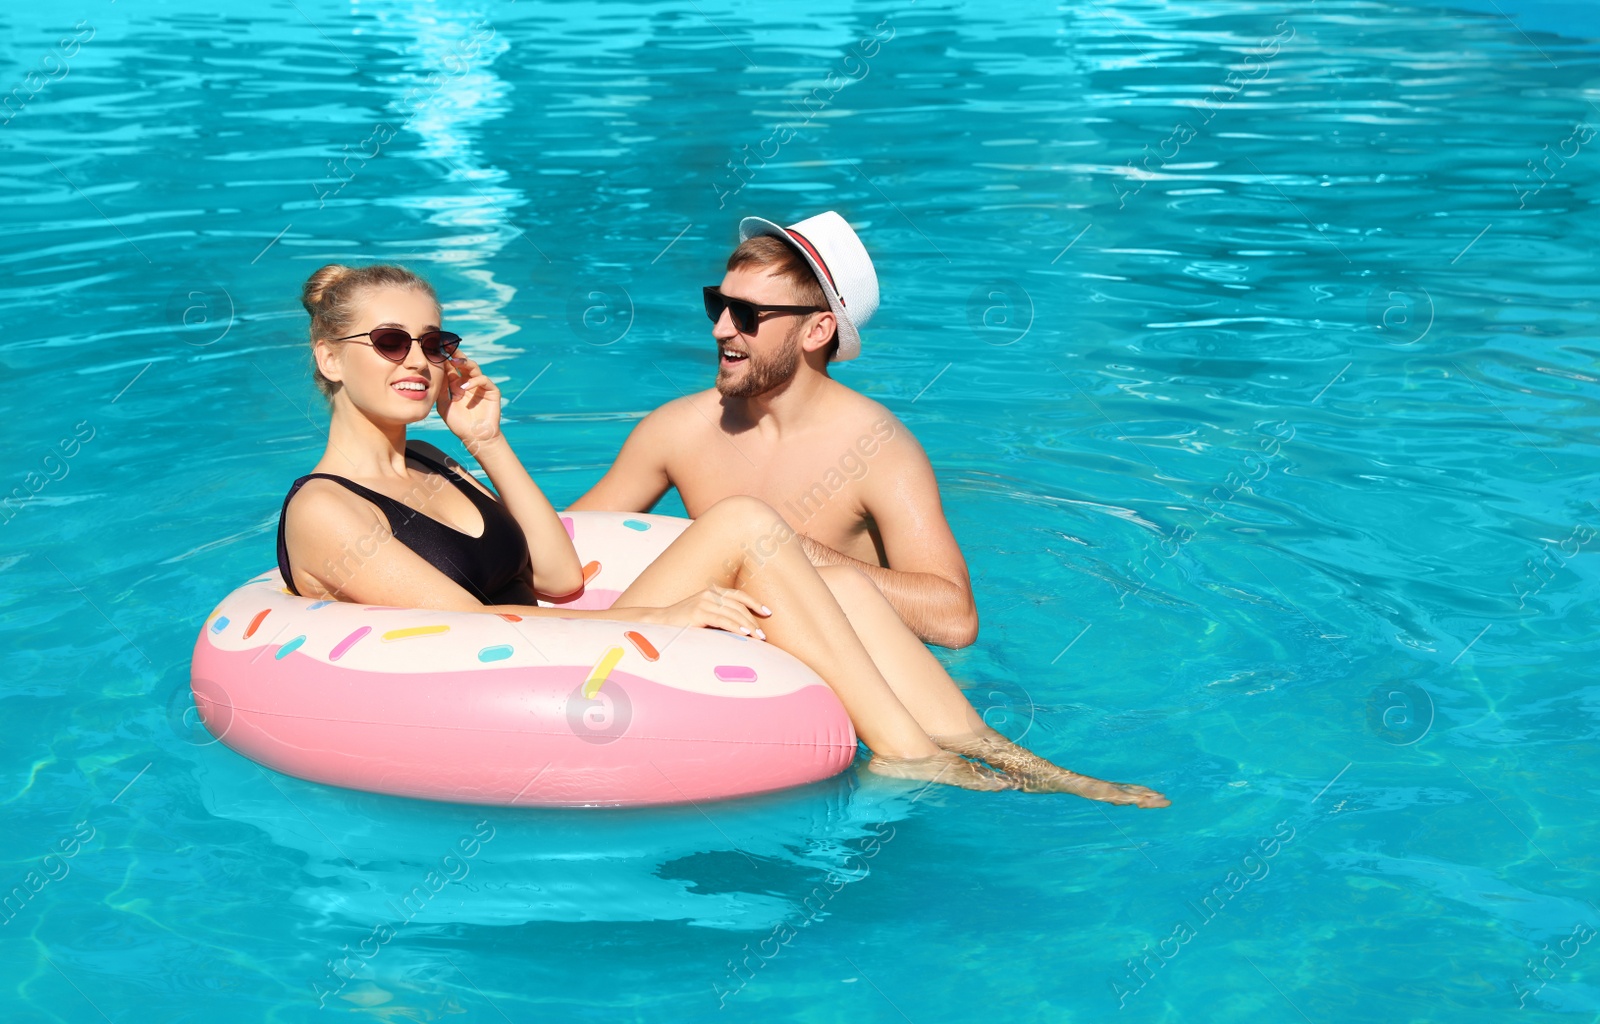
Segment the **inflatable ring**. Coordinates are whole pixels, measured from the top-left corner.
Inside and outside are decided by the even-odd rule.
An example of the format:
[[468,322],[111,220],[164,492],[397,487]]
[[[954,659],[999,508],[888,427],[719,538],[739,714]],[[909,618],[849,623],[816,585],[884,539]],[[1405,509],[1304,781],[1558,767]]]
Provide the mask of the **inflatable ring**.
[[[190,687],[205,727],[233,750],[279,772],[326,784],[422,799],[516,806],[621,806],[677,803],[748,795],[813,782],[838,774],[854,760],[857,737],[837,696],[811,669],[775,646],[724,631],[585,619],[403,609],[314,600],[291,595],[275,567],[229,594],[204,622],[194,651]],[[562,517],[584,563],[585,589],[563,607],[604,609],[690,523],[685,518],[575,511]]]

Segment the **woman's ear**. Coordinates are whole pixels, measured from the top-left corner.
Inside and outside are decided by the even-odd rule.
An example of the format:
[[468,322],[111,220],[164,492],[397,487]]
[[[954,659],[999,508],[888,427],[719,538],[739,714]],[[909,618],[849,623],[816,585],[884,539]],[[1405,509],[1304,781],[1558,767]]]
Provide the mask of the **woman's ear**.
[[342,382],[342,367],[333,343],[323,339],[319,339],[313,343],[314,358],[319,371],[326,380],[336,383]]
[[802,341],[802,349],[807,352],[819,351],[825,348],[835,335],[837,323],[834,313],[830,310],[825,310],[816,316]]

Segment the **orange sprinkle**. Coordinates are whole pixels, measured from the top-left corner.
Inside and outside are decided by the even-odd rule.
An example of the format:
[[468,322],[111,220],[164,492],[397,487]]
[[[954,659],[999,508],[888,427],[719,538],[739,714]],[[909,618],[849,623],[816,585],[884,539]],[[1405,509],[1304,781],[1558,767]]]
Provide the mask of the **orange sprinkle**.
[[497,613],[503,620],[514,623],[522,621],[522,617],[518,615],[509,613]]
[[583,566],[583,577],[585,586],[598,574],[601,569],[601,563],[598,561],[592,561]]
[[647,661],[654,662],[658,660],[660,654],[647,638],[635,631],[626,631],[624,635]]
[[248,625],[243,635],[245,639],[249,638],[255,633],[262,622],[269,613],[270,609],[264,609],[256,614]]

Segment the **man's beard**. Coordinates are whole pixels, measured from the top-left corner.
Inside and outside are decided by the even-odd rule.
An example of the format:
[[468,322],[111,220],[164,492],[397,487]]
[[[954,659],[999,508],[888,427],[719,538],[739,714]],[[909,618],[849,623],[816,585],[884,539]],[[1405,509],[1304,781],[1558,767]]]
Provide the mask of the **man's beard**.
[[796,375],[801,358],[798,329],[791,329],[778,351],[769,357],[761,357],[752,349],[746,360],[742,378],[736,382],[730,380],[728,375],[720,365],[715,387],[726,398],[748,398],[765,394],[786,384]]

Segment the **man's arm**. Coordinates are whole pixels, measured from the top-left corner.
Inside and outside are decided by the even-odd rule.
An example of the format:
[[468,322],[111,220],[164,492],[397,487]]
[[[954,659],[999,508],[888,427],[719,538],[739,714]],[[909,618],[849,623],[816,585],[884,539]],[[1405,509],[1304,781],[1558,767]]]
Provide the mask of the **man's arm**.
[[648,512],[671,486],[667,470],[668,430],[665,423],[667,406],[662,406],[648,415],[635,426],[609,470],[588,492],[568,506],[568,510],[599,510],[633,512]]
[[849,565],[871,578],[910,629],[926,642],[956,649],[971,644],[978,634],[978,618],[966,563],[945,518],[934,472],[923,450],[902,424],[894,437],[884,444],[861,483],[862,502],[877,525],[889,568],[863,562],[802,535],[802,546],[815,565]]

